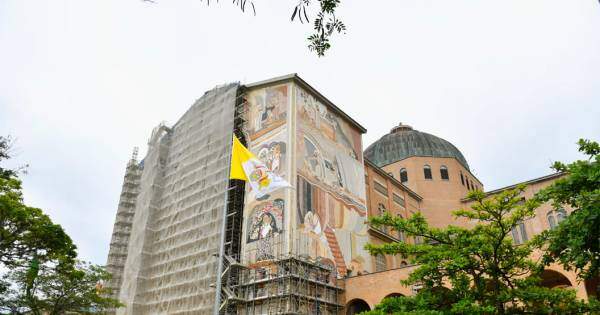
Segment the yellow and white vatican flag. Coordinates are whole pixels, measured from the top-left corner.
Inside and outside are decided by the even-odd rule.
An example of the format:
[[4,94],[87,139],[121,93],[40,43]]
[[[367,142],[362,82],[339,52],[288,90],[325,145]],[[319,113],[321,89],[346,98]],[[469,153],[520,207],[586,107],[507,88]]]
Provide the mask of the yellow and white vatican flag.
[[280,188],[291,187],[289,183],[269,169],[263,162],[256,158],[252,152],[242,145],[235,135],[233,137],[233,143],[230,173],[230,179],[238,179],[248,181],[257,198],[261,198],[267,194]]

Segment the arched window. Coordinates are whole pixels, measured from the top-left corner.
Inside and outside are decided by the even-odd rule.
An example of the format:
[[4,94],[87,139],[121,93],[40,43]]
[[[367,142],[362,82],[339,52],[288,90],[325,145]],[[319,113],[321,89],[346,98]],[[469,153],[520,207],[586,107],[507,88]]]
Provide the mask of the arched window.
[[563,208],[559,208],[559,209],[554,210],[547,213],[547,217],[548,223],[551,229],[555,228],[560,222],[564,220],[566,216],[566,212]]
[[516,226],[512,228],[512,231],[511,231],[513,238],[515,244],[521,244],[525,243],[528,239],[524,222],[520,221],[521,222],[518,222]]
[[466,183],[468,190],[471,190],[471,188],[469,184],[469,180],[467,179],[466,178]]
[[449,180],[449,175],[448,170],[446,166],[441,166],[440,169],[440,176],[442,180]]
[[406,183],[408,180],[407,170],[404,168],[403,167],[400,171],[400,179],[401,183]]
[[556,210],[557,223],[559,223],[565,219],[566,217],[566,211],[562,208],[560,208]]
[[377,272],[381,271],[385,271],[387,268],[387,264],[386,259],[384,255],[379,254],[375,256],[376,264],[376,270]]
[[431,168],[429,165],[426,165],[423,167],[424,177],[426,180],[430,180],[432,179],[432,175]]
[[401,268],[409,266],[407,265],[409,264],[405,261],[401,261],[400,266]]
[[550,227],[550,229],[553,229],[557,226],[556,221],[554,217],[554,211],[551,211],[547,213],[547,217],[548,223]]
[[471,186],[472,190],[475,190],[476,188],[472,181],[470,181]]
[[462,173],[462,171],[460,174],[461,182],[464,187],[465,184],[464,177]]

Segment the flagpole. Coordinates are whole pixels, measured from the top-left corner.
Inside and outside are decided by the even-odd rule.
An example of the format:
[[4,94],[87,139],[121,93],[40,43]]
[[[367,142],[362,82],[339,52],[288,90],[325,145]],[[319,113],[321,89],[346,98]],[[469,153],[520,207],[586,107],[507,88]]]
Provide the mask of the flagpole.
[[221,295],[223,264],[224,260],[226,220],[227,218],[227,208],[229,192],[229,186],[231,167],[231,160],[233,152],[233,132],[232,134],[230,143],[231,151],[228,157],[228,173],[225,182],[225,190],[226,190],[224,202],[222,219],[220,232],[221,234],[221,239],[219,247],[219,251],[217,271],[217,275],[215,287],[216,287],[216,295],[213,314],[215,315],[219,315],[219,311],[221,303]]

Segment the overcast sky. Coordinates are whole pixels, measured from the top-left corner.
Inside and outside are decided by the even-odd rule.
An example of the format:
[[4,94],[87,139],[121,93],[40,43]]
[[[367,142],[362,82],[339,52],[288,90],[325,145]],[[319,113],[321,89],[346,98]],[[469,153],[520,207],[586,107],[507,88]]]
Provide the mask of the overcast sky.
[[208,7],[199,0],[157,0],[156,4],[133,0],[0,0],[0,134],[18,137],[13,163],[30,163],[29,174],[23,177],[27,203],[42,208],[64,227],[78,245],[81,258],[104,265],[125,167],[134,145],[143,153],[152,128],[163,120],[173,124],[195,100],[214,85],[235,81],[247,83],[296,72],[369,130],[364,137],[365,148],[400,121],[453,142],[464,154],[472,169],[489,190],[547,174],[552,161],[579,159],[574,142],[580,137],[600,139],[600,6],[597,0],[406,0],[374,1],[344,0],[339,13],[348,26],[347,34],[336,38],[326,58],[318,58],[307,50],[305,39],[311,26],[288,22],[295,0],[255,0],[257,16],[242,13],[226,0]]

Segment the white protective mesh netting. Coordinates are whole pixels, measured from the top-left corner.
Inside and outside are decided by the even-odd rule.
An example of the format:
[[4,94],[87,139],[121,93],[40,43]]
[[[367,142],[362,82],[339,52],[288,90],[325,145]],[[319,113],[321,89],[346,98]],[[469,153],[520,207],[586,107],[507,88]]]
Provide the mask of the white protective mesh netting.
[[221,236],[221,225],[228,181],[229,159],[238,84],[229,84],[209,91],[192,106],[171,129],[161,126],[157,127],[151,137],[141,176],[123,275],[119,298],[126,306],[117,310],[117,314],[211,314],[216,290],[209,285],[215,283],[218,260],[213,254],[218,253]]

